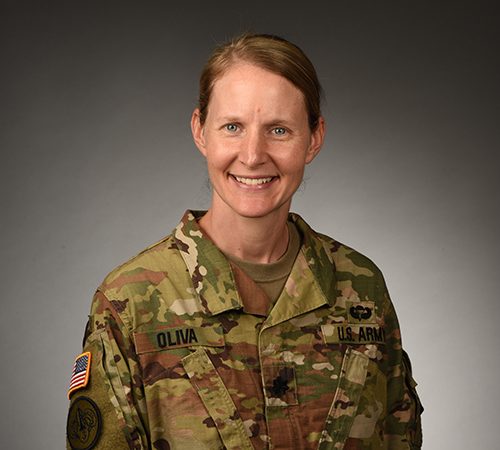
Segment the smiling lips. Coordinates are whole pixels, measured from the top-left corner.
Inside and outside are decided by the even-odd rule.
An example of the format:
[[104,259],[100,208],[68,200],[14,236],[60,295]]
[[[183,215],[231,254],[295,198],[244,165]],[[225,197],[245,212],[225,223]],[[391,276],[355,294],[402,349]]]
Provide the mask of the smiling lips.
[[251,186],[259,185],[263,184],[268,183],[274,179],[276,177],[260,178],[248,178],[238,177],[233,175],[234,179],[240,183]]

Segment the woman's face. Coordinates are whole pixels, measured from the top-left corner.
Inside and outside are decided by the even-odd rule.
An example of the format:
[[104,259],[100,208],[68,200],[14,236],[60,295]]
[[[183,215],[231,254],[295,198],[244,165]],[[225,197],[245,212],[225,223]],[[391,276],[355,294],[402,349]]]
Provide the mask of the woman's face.
[[308,116],[302,92],[283,77],[250,64],[241,63],[234,66],[216,82],[213,88],[205,123],[201,126],[198,109],[193,112],[192,129],[195,142],[207,161],[210,178],[214,189],[212,211],[224,214],[229,220],[234,214],[245,217],[261,217],[278,213],[288,214],[292,196],[302,181],[305,165],[312,161],[321,148],[324,138],[324,122],[321,117],[316,131],[311,132],[308,123]]

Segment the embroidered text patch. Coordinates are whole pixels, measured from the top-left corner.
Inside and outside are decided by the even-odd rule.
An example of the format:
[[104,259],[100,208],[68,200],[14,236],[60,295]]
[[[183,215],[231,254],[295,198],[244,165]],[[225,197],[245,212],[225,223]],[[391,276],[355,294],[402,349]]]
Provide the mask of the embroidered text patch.
[[224,339],[222,326],[195,327],[173,327],[134,333],[136,348],[138,354],[160,351],[168,349],[196,346],[225,347]]
[[322,325],[322,330],[325,343],[330,344],[371,344],[369,343],[385,344],[385,331],[377,325],[369,326],[371,325],[341,324],[329,324],[327,325]]

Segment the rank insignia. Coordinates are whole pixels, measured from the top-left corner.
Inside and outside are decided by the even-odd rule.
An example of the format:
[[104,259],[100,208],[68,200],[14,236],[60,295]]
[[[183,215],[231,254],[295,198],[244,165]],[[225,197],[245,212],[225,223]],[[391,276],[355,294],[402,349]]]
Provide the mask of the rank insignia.
[[280,398],[284,396],[286,392],[289,388],[287,384],[288,382],[287,380],[283,380],[279,375],[273,382],[273,386],[269,388],[267,386],[266,389],[270,390],[272,396]]
[[266,399],[266,405],[270,407],[280,407],[298,404],[296,375],[294,367],[278,365],[280,366],[265,366],[262,368],[264,373],[264,391]]
[[70,383],[68,395],[69,400],[71,393],[78,389],[85,387],[88,383],[90,376],[90,372],[91,352],[85,352],[76,358],[74,366]]

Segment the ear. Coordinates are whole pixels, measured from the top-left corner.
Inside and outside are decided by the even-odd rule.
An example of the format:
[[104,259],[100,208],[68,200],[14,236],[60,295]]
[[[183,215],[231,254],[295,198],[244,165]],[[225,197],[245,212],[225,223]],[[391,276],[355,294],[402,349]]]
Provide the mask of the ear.
[[315,131],[311,133],[311,139],[309,148],[306,155],[306,164],[311,163],[321,149],[325,138],[325,123],[324,119],[321,115],[318,120],[318,125]]
[[203,130],[203,126],[200,121],[200,111],[197,107],[193,113],[191,121],[191,128],[194,141],[196,145],[202,154],[206,157],[206,150],[204,134]]

